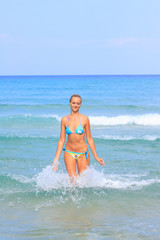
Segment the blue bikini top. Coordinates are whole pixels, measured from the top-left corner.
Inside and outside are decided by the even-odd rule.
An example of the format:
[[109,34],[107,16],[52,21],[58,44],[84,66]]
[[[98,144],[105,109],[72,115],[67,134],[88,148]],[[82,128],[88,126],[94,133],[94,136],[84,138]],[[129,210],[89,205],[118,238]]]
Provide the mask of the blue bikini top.
[[79,113],[79,122],[80,122],[78,126],[75,131],[76,132],[71,132],[71,130],[70,130],[68,125],[69,119],[69,115],[67,119],[66,133],[69,135],[74,133],[79,134],[83,134],[84,133],[84,129],[81,124],[80,115]]

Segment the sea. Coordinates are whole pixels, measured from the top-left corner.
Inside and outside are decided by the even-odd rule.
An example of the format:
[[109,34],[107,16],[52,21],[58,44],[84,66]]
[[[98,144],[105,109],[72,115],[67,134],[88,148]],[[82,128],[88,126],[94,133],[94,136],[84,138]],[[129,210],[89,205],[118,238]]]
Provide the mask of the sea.
[[[22,240],[34,239],[41,240],[54,239],[59,240],[63,239],[90,240],[135,240],[139,239],[160,240],[160,234],[160,75],[112,75],[62,76],[0,76],[0,239],[5,240],[18,239]],[[69,98],[73,94],[79,94],[82,98],[82,105],[80,109],[80,113],[88,116],[90,121],[92,135],[98,156],[106,162],[103,168],[94,158],[90,149],[91,163],[87,170],[78,177],[75,184],[71,183],[66,170],[62,152],[59,162],[59,168],[57,172],[53,172],[52,163],[55,155],[60,134],[60,121],[63,116],[70,114]]]

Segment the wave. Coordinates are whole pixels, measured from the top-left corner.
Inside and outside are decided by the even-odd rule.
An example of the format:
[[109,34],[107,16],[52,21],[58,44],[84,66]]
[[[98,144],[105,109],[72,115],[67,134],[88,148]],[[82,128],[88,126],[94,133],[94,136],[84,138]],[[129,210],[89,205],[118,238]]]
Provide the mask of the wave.
[[[149,113],[151,114],[135,115],[121,115],[113,117],[101,116],[89,116],[90,122],[91,125],[96,126],[107,126],[126,125],[134,125],[153,126],[159,126],[160,124],[160,114],[156,113]],[[5,124],[11,124],[14,122],[15,124],[19,122],[23,125],[23,121],[27,121],[28,124],[29,122],[30,121],[35,121],[35,123],[42,122],[45,120],[49,121],[50,119],[52,120],[56,120],[58,124],[61,120],[61,116],[52,114],[33,115],[31,114],[21,114],[23,115],[18,115],[4,116],[0,117],[0,123]],[[48,122],[48,124],[54,124],[49,122]]]
[[49,135],[38,135],[24,134],[18,133],[20,134],[15,133],[11,134],[12,133],[8,133],[0,135],[0,139],[2,140],[6,140],[9,139],[7,140],[14,139],[12,140],[16,139],[14,140],[19,139],[40,139],[38,140],[45,139],[51,140],[55,139],[57,140],[59,139],[59,135],[54,135],[54,134],[47,136]]
[[18,193],[31,192],[35,191],[33,187],[34,183],[34,178],[29,178],[25,176],[19,175],[4,174],[0,174],[0,181],[1,185],[0,192],[2,194],[11,194]]
[[128,136],[112,135],[103,135],[101,136],[96,136],[93,138],[97,139],[112,140],[126,141],[137,140],[151,141],[155,141],[160,139],[160,136],[159,135],[155,136],[154,134],[154,136],[150,135],[138,136]]
[[45,127],[52,127],[60,122],[61,118],[60,116],[51,114],[52,115],[45,114],[41,115],[25,114],[19,114],[21,115],[17,115],[1,116],[0,119],[0,127],[11,127],[15,128],[15,127],[19,128],[23,127],[30,128],[41,128],[41,129]]
[[[0,104],[0,108],[9,109],[7,108],[12,109],[17,109],[15,110],[20,109],[30,109],[28,110],[35,109],[47,109],[52,108],[50,109],[57,108],[62,108],[60,107],[65,108],[66,106],[66,104],[33,104],[35,103],[29,104],[9,104],[5,103],[7,104]],[[66,107],[69,108],[69,107],[70,106]]]
[[[17,112],[17,109],[28,110],[39,110],[52,109],[50,110],[57,109],[69,109],[69,106],[65,104],[67,103],[61,104],[56,104],[58,103],[52,104],[47,103],[45,104],[33,104],[35,103],[29,104],[19,104],[3,103],[5,104],[0,104],[0,109],[7,110],[16,110]],[[131,110],[150,111],[159,111],[160,109],[160,107],[158,106],[132,105],[115,104],[107,105],[102,102],[102,105],[99,104],[101,103],[97,103],[93,102],[92,104],[85,104],[85,109],[94,109],[98,107],[99,109],[116,110]],[[5,102],[5,99],[4,100]]]
[[115,117],[97,116],[91,116],[89,117],[91,125],[99,125],[106,126],[123,125],[145,125],[143,126],[149,125],[153,126],[158,125],[160,125],[160,114],[156,113],[150,113],[152,114],[134,115],[120,115]]
[[[96,170],[91,166],[79,176],[76,179],[75,183],[71,183],[71,182],[67,173],[59,172],[53,172],[52,166],[48,165],[39,173],[31,178],[19,175],[0,175],[1,183],[2,187],[0,192],[15,193],[15,191],[23,192],[27,191],[31,192],[31,191],[35,192],[44,191],[51,192],[56,189],[60,190],[76,188],[80,188],[87,189],[85,188],[102,189],[109,189],[130,190],[138,190],[148,186],[152,186],[154,184],[160,184],[160,178],[146,178],[148,177],[145,173],[139,174],[105,174]],[[28,187],[24,187],[24,183]],[[19,183],[19,190],[18,188]],[[14,188],[15,185],[15,190]]]
[[[94,140],[98,140],[119,141],[132,141],[136,140],[143,141],[155,141],[160,140],[160,135],[152,135],[134,136],[129,136],[125,135],[119,136],[121,135],[100,135],[98,136],[93,136]],[[37,139],[42,140],[40,139],[53,140],[58,140],[59,138],[59,134],[57,135],[53,135],[55,134],[48,135],[47,133],[43,135],[42,134],[38,135],[37,133],[37,135],[21,133],[7,133],[5,134],[1,134],[0,137],[1,140],[20,139]]]
[[[123,189],[129,189],[133,190],[140,189],[143,187],[151,185],[155,183],[160,183],[160,179],[141,179],[144,174],[128,174],[124,175],[116,174],[105,174],[102,172],[97,171],[97,170],[92,167],[90,167],[85,171],[83,172],[81,176],[77,177],[76,182],[76,186],[80,188],[102,188]],[[48,166],[42,170],[42,172],[37,175],[37,177],[36,182],[39,187],[47,191],[55,188],[68,187],[74,187],[71,183],[67,174],[53,172],[51,166]]]
[[5,120],[14,119],[12,120],[21,119],[31,119],[29,120],[34,119],[43,119],[48,118],[57,119],[55,120],[60,121],[61,119],[61,117],[57,115],[49,114],[36,115],[30,114],[19,114],[21,115],[16,115],[4,116],[0,117],[0,120]]

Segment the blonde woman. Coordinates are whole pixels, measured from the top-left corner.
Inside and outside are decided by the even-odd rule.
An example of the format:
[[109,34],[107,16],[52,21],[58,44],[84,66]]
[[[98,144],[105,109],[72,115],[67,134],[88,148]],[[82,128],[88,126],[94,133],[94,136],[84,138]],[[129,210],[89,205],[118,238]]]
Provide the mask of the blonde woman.
[[[97,155],[95,146],[94,141],[91,135],[90,126],[89,120],[88,117],[79,113],[79,110],[82,103],[82,97],[77,94],[73,94],[75,95],[72,95],[69,101],[71,109],[71,111],[70,115],[64,116],[61,120],[61,132],[60,137],[58,142],[56,154],[52,166],[53,164],[53,170],[57,172],[58,166],[58,162],[63,148],[64,152],[64,159],[67,171],[70,177],[72,182],[74,181],[77,174],[76,169],[78,169],[78,175],[79,175],[85,170],[86,170],[90,163],[90,155],[89,153],[87,144],[85,140],[85,135],[86,133],[86,138],[90,148],[96,161],[98,161],[103,167],[105,164],[103,160],[103,159],[98,157]],[[66,147],[63,147],[65,142],[66,132],[68,136],[68,140],[65,146]]]

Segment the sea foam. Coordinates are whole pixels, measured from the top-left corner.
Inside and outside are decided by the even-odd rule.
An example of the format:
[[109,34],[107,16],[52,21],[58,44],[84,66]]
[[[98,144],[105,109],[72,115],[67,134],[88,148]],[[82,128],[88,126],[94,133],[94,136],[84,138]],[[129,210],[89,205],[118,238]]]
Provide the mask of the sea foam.
[[96,138],[98,139],[113,140],[127,141],[134,140],[140,140],[151,141],[155,141],[160,139],[160,135],[144,135],[140,136],[124,135],[123,136],[117,135],[101,135],[97,136],[93,136],[96,140]]
[[[146,175],[144,179],[144,174],[105,174],[102,172],[100,172],[95,169],[91,166],[79,176],[77,178],[75,181],[77,187],[82,188],[93,188],[124,189],[129,189],[134,190],[143,188],[143,187],[151,185],[155,183],[160,183],[160,179],[156,178],[157,179],[146,178]],[[49,165],[40,172],[35,179],[37,186],[38,187],[46,191],[49,191],[53,189],[64,188],[71,188],[75,186],[75,184],[72,184],[67,173],[54,172],[52,169],[52,166]]]
[[[96,126],[96,125],[101,126],[105,126],[124,125],[142,125],[147,126],[145,125],[155,126],[159,126],[160,124],[160,114],[156,113],[149,113],[151,114],[133,115],[120,115],[112,117],[108,116],[89,116],[90,124]],[[0,121],[3,122],[10,121],[11,124],[13,120],[14,121],[21,120],[21,122],[24,120],[29,120],[27,121],[35,120],[44,121],[45,119],[49,120],[50,119],[54,119],[58,122],[62,121],[61,120],[61,116],[52,114],[35,115],[31,114],[23,114],[21,115],[13,115],[9,116],[1,117]],[[52,121],[51,124],[53,124]]]
[[140,125],[149,125],[153,126],[156,125],[160,125],[160,114],[154,113],[156,114],[152,114],[136,115],[121,115],[113,117],[99,116],[91,116],[89,117],[91,126],[92,125],[102,125],[106,126],[121,125],[133,125],[131,124]]

